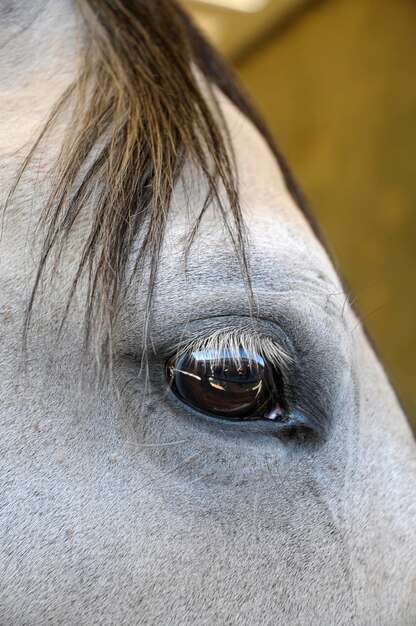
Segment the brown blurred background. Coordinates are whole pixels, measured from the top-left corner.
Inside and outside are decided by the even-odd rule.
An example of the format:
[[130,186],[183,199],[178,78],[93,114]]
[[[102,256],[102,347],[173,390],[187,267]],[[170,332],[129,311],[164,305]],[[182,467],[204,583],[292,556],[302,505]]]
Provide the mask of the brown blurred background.
[[416,429],[416,281],[414,276],[416,264],[416,0],[217,0],[211,2],[184,0],[184,4],[208,36],[235,66],[268,124],[310,202],[360,313],[379,350],[382,359]]

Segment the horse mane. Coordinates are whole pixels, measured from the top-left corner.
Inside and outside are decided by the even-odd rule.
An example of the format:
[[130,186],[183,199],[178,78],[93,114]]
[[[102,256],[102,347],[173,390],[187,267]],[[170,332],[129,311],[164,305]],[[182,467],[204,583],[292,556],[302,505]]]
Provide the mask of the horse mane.
[[26,314],[25,337],[29,327],[36,296],[46,267],[51,263],[55,267],[74,226],[87,209],[89,230],[72,284],[62,326],[81,277],[87,276],[88,288],[85,312],[85,342],[89,341],[93,329],[99,330],[103,359],[110,355],[112,330],[125,284],[125,273],[134,243],[141,242],[134,259],[136,275],[148,263],[149,279],[146,298],[149,318],[157,277],[159,258],[174,188],[187,161],[196,166],[206,181],[208,193],[187,241],[188,250],[201,218],[210,202],[214,204],[232,241],[249,289],[250,281],[246,240],[231,146],[214,87],[222,91],[260,131],[277,157],[289,190],[298,205],[306,212],[305,203],[262,121],[252,106],[229,67],[207,42],[184,11],[172,0],[76,0],[85,24],[85,49],[81,67],[75,80],[60,98],[22,166],[8,197],[9,202],[24,172],[42,142],[54,126],[64,109],[70,106],[71,118],[61,151],[52,173],[52,188],[42,212],[41,225],[45,231],[42,252]]

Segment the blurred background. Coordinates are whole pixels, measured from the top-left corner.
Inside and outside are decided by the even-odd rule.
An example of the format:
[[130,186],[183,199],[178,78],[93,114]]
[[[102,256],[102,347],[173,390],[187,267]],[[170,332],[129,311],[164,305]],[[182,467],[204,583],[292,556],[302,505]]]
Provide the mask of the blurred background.
[[183,4],[193,15],[200,27],[235,67],[264,117],[311,205],[362,319],[374,341],[416,431],[416,43],[416,0],[183,0]]

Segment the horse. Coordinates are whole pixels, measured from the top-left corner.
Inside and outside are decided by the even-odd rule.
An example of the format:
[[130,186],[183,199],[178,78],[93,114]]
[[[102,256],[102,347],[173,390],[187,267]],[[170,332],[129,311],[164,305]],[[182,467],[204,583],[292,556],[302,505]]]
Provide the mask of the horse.
[[0,6],[1,175],[2,197],[1,264],[1,548],[0,622],[6,626],[150,624],[410,625],[416,623],[415,586],[415,446],[406,418],[287,166],[234,74],[173,0],[9,0]]

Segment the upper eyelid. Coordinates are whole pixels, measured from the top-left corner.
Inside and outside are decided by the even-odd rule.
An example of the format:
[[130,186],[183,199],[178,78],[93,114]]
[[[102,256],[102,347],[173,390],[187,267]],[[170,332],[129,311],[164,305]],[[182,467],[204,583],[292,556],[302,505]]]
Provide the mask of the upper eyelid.
[[[172,355],[180,342],[187,338],[188,332],[199,331],[205,335],[209,329],[250,324],[253,319],[245,303],[244,292],[240,287],[231,284],[226,290],[215,287],[202,293],[194,291],[190,288],[185,290],[182,297],[168,300],[168,306],[155,305],[149,337],[145,338],[137,307],[135,302],[128,303],[117,319],[117,323],[114,334],[114,352],[121,357],[128,353],[140,361],[144,355],[147,360],[157,362]],[[256,326],[283,346],[297,362],[304,351],[304,346],[314,346],[321,335],[316,329],[333,327],[335,332],[343,335],[342,346],[351,344],[351,335],[341,314],[342,305],[333,309],[332,303],[335,298],[321,297],[314,297],[303,291],[290,293],[266,290],[256,288],[256,303],[254,317]]]

